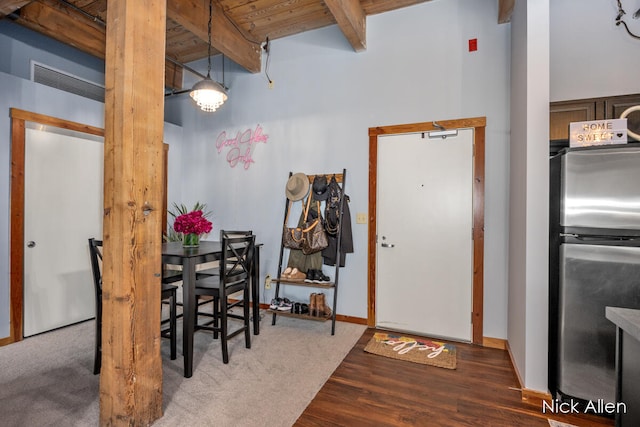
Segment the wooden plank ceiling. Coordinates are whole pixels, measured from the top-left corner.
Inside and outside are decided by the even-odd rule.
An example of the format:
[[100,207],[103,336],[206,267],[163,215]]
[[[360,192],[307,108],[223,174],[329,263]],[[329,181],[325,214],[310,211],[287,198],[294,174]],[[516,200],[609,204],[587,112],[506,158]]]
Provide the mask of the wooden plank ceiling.
[[[212,55],[223,54],[250,72],[257,73],[261,71],[261,55],[263,45],[267,39],[272,40],[336,24],[357,53],[366,49],[366,17],[424,2],[430,0],[213,0],[212,37]],[[10,19],[26,27],[100,58],[104,58],[105,54],[107,0],[0,0],[0,19]],[[181,89],[184,64],[207,57],[209,0],[167,0],[165,81],[168,88]],[[509,22],[515,0],[495,0],[498,4],[497,23]]]

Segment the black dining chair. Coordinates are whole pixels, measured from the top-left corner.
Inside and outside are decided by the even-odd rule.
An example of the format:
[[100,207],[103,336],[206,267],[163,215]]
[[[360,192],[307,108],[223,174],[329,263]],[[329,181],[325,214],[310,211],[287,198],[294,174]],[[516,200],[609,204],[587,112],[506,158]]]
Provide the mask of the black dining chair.
[[[246,235],[238,237],[231,237],[224,235],[221,242],[222,246],[222,255],[217,275],[206,276],[196,280],[195,285],[195,297],[206,296],[213,298],[213,314],[199,312],[196,304],[196,330],[201,329],[212,331],[215,340],[220,334],[223,361],[226,365],[229,360],[228,347],[228,340],[244,332],[246,349],[251,347],[250,328],[250,288],[255,240],[255,235]],[[242,321],[242,326],[230,332],[228,319],[237,319]],[[198,318],[203,315],[213,319],[201,324],[198,323]],[[232,301],[229,296],[242,292],[242,299],[237,299],[237,294]],[[237,307],[242,307],[242,314],[237,314],[232,310]]]
[[[102,248],[103,242],[94,238],[89,238],[90,255],[94,284],[96,307],[96,333],[95,348],[94,365],[93,374],[99,374],[101,367],[102,317]],[[169,317],[161,321],[161,336],[170,339],[170,356],[172,360],[176,359],[177,347],[176,323],[177,315],[176,303],[177,301],[177,286],[165,283],[162,283],[161,297],[162,303],[168,303],[169,307]]]
[[[252,230],[220,230],[220,241],[222,242],[225,237],[238,237],[249,236],[253,235]],[[219,266],[203,269],[196,272],[196,279],[197,279],[209,276],[214,276],[219,274]]]

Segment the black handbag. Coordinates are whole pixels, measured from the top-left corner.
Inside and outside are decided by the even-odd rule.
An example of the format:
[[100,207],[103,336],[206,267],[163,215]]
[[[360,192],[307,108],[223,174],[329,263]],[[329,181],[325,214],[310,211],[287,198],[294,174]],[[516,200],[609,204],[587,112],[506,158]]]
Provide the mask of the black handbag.
[[337,235],[339,225],[340,207],[340,203],[342,195],[342,191],[334,175],[331,179],[328,188],[328,197],[325,206],[325,219],[326,217],[325,228],[326,232],[333,236]]

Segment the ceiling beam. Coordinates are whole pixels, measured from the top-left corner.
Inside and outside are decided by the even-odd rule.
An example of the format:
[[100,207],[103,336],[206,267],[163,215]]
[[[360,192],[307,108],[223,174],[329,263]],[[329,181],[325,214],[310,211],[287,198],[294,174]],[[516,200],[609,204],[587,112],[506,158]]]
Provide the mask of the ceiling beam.
[[[212,47],[252,73],[259,73],[261,69],[261,51],[259,43],[249,41],[227,18],[216,0],[213,4],[211,43]],[[200,0],[167,0],[167,16],[202,40],[208,43],[208,25],[209,11],[208,2]]]
[[0,0],[0,18],[1,18],[14,12],[32,1],[30,0]]
[[39,0],[32,2],[21,9],[17,22],[22,25],[35,31],[52,38],[62,43],[70,45],[84,52],[103,59],[105,55],[105,44],[106,38],[104,25],[93,21],[76,11],[62,6],[59,2],[50,0]]
[[499,0],[498,24],[501,24],[510,22],[513,9],[515,5],[515,0]]
[[[73,9],[66,7],[56,0],[39,0],[30,2],[20,9],[19,17],[16,22],[26,27],[65,44],[71,45],[84,52],[102,59],[105,59],[106,33],[105,26],[102,22],[89,19],[87,16]],[[182,69],[169,61],[165,61],[165,85],[172,89],[182,89]]]
[[333,15],[339,27],[355,51],[358,52],[366,50],[366,16],[358,0],[324,0],[325,3]]

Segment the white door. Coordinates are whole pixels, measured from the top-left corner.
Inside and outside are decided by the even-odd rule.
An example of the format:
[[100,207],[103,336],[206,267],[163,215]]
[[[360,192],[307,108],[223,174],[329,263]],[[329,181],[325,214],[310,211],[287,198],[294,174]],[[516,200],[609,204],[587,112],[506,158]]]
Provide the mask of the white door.
[[412,332],[425,336],[449,338],[464,341],[472,341],[472,315],[473,255],[472,235],[473,213],[472,209],[473,129],[460,129],[457,136],[429,138],[427,133],[378,136],[377,216],[376,323],[378,328]]
[[25,337],[95,317],[95,298],[88,246],[88,238],[102,236],[103,183],[103,143],[102,138],[81,134],[74,135],[27,129],[25,145],[24,278],[24,333]]

